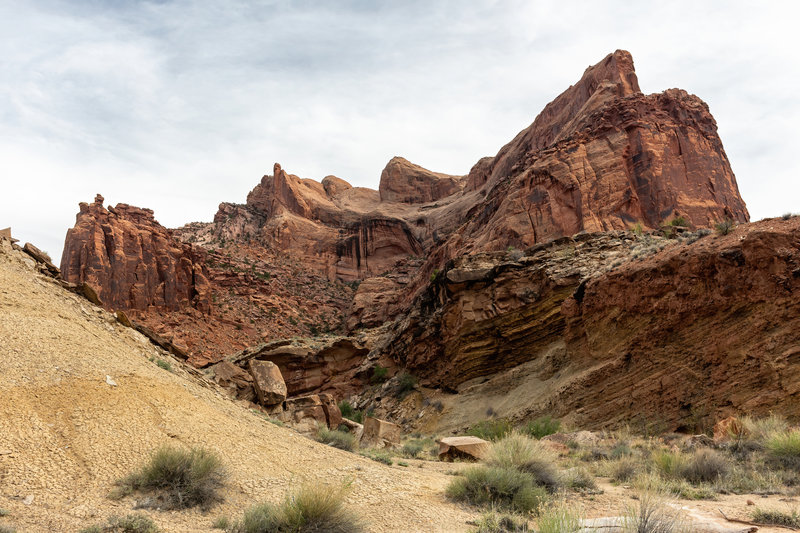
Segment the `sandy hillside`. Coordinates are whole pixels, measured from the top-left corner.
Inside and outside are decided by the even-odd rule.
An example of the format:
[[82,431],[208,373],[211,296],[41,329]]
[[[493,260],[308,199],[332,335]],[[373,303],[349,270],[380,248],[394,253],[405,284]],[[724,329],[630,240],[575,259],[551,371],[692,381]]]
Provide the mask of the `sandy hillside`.
[[[135,499],[116,502],[105,498],[115,481],[141,463],[152,450],[165,443],[187,446],[203,445],[221,454],[230,473],[225,502],[205,514],[198,511],[148,512],[164,531],[210,531],[213,520],[222,514],[235,518],[251,503],[262,500],[278,501],[286,491],[308,480],[322,483],[353,480],[348,502],[369,522],[371,531],[466,531],[475,515],[444,500],[443,490],[451,478],[440,469],[388,467],[356,455],[318,444],[285,428],[277,427],[235,403],[173,363],[173,373],[160,368],[149,359],[165,356],[134,331],[116,324],[112,316],[34,272],[32,261],[19,252],[12,252],[4,241],[0,250],[0,473],[0,507],[11,512],[0,520],[0,525],[11,525],[21,532],[74,531],[112,516],[130,513]],[[118,385],[107,385],[106,375]]]

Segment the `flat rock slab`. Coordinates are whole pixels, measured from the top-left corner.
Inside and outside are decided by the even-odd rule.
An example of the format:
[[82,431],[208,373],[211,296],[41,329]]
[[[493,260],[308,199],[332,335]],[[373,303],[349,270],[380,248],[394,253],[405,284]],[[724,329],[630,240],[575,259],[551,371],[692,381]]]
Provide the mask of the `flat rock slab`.
[[490,448],[490,443],[477,437],[467,436],[461,437],[446,437],[436,442],[439,444],[439,459],[469,458],[476,460],[481,460],[488,452]]

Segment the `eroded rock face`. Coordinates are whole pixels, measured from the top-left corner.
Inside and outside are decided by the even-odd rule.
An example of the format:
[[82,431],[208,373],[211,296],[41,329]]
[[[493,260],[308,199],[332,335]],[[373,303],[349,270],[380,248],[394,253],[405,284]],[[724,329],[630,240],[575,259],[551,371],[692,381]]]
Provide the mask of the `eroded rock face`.
[[269,361],[278,367],[287,387],[287,396],[292,397],[307,394],[311,391],[330,393],[333,397],[342,398],[359,389],[363,383],[360,366],[369,351],[369,347],[357,339],[349,337],[329,337],[331,338],[283,340],[265,344],[244,350],[230,357],[229,361],[242,367],[256,361]]
[[378,349],[393,355],[398,365],[423,378],[423,385],[445,388],[463,395],[483,387],[487,396],[518,390],[517,406],[502,415],[521,420],[545,414],[568,418],[574,426],[590,428],[628,423],[666,431],[696,432],[710,428],[716,420],[739,413],[766,414],[772,410],[790,417],[800,417],[800,368],[794,362],[800,352],[800,216],[785,220],[772,219],[740,226],[729,235],[692,236],[681,242],[625,233],[585,235],[531,248],[511,262],[508,254],[478,254],[453,261]]
[[81,203],[75,226],[68,231],[61,262],[62,277],[68,282],[79,284],[86,283],[94,288],[103,304],[110,309],[126,309],[145,310],[152,308],[175,310],[190,306],[205,312],[210,308],[207,273],[203,263],[204,251],[189,244],[182,243],[173,238],[171,232],[156,221],[151,210],[136,208],[123,203],[107,209],[103,207],[103,197],[98,195],[92,204]]

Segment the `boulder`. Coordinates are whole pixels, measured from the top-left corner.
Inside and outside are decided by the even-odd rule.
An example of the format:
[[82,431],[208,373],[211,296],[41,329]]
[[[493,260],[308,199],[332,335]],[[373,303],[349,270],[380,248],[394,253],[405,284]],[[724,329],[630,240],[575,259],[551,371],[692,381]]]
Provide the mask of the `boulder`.
[[333,396],[326,393],[324,393],[319,395],[326,418],[327,426],[331,429],[337,429],[341,423],[342,425],[343,418],[340,410]]
[[309,434],[315,433],[319,427],[327,425],[327,420],[326,413],[319,395],[310,395],[288,399],[283,403],[284,411],[278,418],[290,425],[300,433]]
[[402,433],[400,426],[390,422],[372,417],[366,417],[364,420],[364,427],[361,442],[368,445],[379,447],[393,447],[400,444]]
[[60,274],[60,269],[53,264],[49,255],[37,247],[30,243],[24,243],[23,251],[33,258],[38,262],[43,264],[44,266],[51,274],[56,275]]
[[278,404],[284,401],[287,395],[287,388],[281,373],[277,365],[269,361],[255,360],[250,360],[248,366],[251,376],[252,374],[254,387],[260,403],[265,406]]
[[490,443],[477,437],[469,436],[463,436],[459,437],[447,437],[437,441],[439,448],[439,460],[452,460],[458,458],[465,458],[475,460],[482,460],[490,449]]
[[252,375],[241,368],[228,361],[223,361],[210,367],[214,381],[229,392],[233,396],[242,400],[253,401],[256,397]]

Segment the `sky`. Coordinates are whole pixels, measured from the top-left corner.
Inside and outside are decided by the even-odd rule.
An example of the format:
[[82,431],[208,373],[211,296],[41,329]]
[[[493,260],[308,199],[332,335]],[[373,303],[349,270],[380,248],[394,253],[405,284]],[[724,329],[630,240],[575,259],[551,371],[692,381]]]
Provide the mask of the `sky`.
[[491,155],[532,122],[541,109],[607,54],[619,48],[632,52],[641,89],[647,94],[679,86],[708,102],[752,220],[800,211],[800,178],[798,174],[800,57],[800,2],[692,1],[406,1],[252,1],[0,0],[0,228],[11,226],[14,236],[48,251],[58,263],[66,232],[74,223],[79,201],[90,202],[100,192],[108,204],[125,203],[153,209],[157,220],[168,227],[212,219],[220,201],[243,203],[248,193],[277,161],[290,173],[319,180],[331,173],[357,186],[377,188],[382,168],[396,154],[434,171],[464,175],[480,157]]

